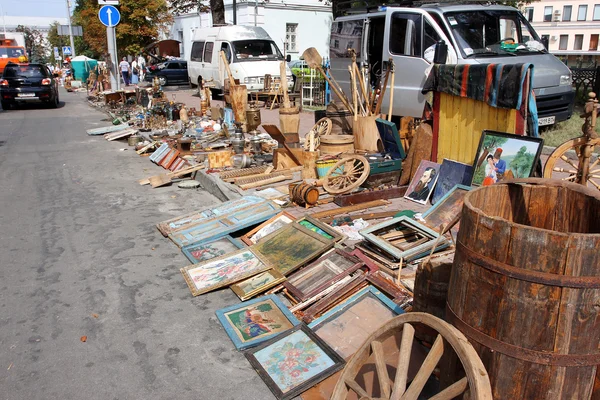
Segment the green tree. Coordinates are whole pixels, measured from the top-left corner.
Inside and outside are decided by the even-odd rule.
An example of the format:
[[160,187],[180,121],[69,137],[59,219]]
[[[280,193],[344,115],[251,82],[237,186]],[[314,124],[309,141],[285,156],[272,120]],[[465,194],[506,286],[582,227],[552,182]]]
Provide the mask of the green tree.
[[26,51],[28,58],[30,62],[41,63],[46,63],[48,59],[49,52],[48,45],[41,33],[38,31],[22,25],[17,25],[16,31],[24,34]]
[[213,25],[225,25],[225,12],[223,0],[209,0],[209,5],[204,4],[203,0],[170,0],[170,9],[176,16],[194,11],[201,13],[211,12],[212,15]]
[[[118,8],[121,14],[121,20],[116,29],[117,50],[120,56],[137,54],[147,45],[157,40],[160,34],[166,32],[172,21],[172,16],[169,11],[166,0],[121,0]],[[83,26],[83,36],[81,40],[76,41],[75,45],[78,53],[87,55],[94,58],[106,57],[107,50],[106,27],[99,21],[98,14],[99,7],[96,0],[78,0],[73,15],[74,24]]]
[[526,146],[522,146],[512,160],[509,165],[511,169],[515,172],[515,177],[518,178],[529,177],[534,160],[534,155],[528,151]]

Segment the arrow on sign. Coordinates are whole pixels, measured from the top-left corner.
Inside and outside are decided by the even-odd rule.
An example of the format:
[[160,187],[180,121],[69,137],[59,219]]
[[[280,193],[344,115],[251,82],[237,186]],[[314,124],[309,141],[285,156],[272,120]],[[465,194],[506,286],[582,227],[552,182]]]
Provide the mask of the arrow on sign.
[[112,10],[109,8],[107,10],[108,20],[108,24],[111,28],[113,26],[112,21],[112,17],[111,19],[112,14]]

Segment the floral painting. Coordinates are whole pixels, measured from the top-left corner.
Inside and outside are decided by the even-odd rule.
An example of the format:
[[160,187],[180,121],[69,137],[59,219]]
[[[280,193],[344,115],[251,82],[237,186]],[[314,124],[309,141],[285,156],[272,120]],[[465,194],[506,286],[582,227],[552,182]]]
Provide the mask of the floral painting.
[[262,262],[252,251],[246,249],[204,262],[180,269],[194,296],[234,283],[248,277],[267,270],[269,267]]
[[208,242],[189,245],[182,248],[183,252],[192,263],[197,263],[225,255],[238,249],[243,246],[228,236]]
[[278,342],[253,354],[257,360],[263,367],[281,391],[281,392],[286,393],[306,381],[320,373],[327,368],[334,366],[335,362],[309,337],[303,331],[299,330],[285,337]]

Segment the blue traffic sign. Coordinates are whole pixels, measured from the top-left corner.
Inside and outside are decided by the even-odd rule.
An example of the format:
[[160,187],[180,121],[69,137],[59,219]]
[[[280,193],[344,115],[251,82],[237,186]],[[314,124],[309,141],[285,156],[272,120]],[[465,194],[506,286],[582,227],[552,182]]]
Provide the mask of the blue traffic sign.
[[113,27],[117,25],[120,21],[120,13],[117,8],[111,5],[104,5],[99,11],[98,15],[101,23],[108,27]]
[[71,47],[69,46],[64,46],[63,45],[62,50],[64,56],[68,56],[72,55]]

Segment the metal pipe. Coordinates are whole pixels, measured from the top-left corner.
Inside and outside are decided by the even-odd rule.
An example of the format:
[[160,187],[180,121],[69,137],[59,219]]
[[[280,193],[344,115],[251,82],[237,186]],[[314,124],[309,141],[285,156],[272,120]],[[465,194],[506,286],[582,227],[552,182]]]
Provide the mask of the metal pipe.
[[67,10],[67,14],[69,30],[70,41],[71,51],[71,56],[72,58],[76,56],[75,48],[71,22],[70,1],[66,0]]

